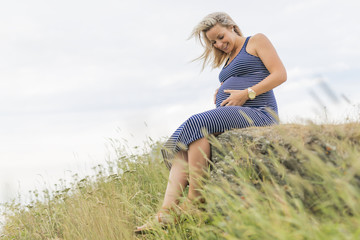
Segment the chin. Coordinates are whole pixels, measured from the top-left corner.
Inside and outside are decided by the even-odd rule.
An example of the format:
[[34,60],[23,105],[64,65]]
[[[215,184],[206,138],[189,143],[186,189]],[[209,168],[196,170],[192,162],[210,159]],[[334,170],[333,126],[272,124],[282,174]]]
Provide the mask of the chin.
[[233,48],[232,49],[230,45],[229,44],[227,49],[222,52],[224,52],[228,54],[232,52]]
[[232,51],[229,51],[229,49],[225,50],[220,50],[223,52],[227,54],[228,54]]

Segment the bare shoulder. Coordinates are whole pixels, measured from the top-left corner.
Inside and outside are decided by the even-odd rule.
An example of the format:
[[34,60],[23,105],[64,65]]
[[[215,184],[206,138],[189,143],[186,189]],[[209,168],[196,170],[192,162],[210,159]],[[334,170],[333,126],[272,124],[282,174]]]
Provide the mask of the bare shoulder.
[[250,37],[248,45],[246,49],[248,53],[253,54],[251,55],[259,56],[258,53],[259,50],[270,45],[271,45],[271,43],[269,39],[267,38],[265,34],[262,33],[258,33]]
[[253,46],[257,56],[260,58],[270,73],[276,72],[280,74],[280,78],[284,80],[285,82],[286,78],[286,72],[285,68],[280,59],[273,45],[270,41],[264,34],[260,33],[254,35],[250,39],[254,40],[253,41],[252,46]]
[[259,41],[267,40],[268,40],[268,39],[265,34],[261,33],[256,33],[258,34],[253,35],[251,38],[256,41],[261,40]]
[[256,47],[263,47],[265,44],[265,46],[270,44],[271,46],[271,42],[270,41],[265,34],[261,33],[256,33],[258,34],[253,35],[250,39],[255,46]]
[[256,56],[260,56],[262,51],[267,50],[274,50],[274,48],[272,44],[265,34],[261,33],[257,33],[250,38],[249,43],[250,47],[246,50],[251,54],[252,54]]

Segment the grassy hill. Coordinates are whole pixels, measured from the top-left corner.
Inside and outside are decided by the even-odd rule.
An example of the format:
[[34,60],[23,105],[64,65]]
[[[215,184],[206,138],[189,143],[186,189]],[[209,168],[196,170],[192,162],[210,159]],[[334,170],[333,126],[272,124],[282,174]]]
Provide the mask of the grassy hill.
[[134,226],[144,223],[157,210],[162,199],[166,186],[168,171],[161,161],[160,142],[149,141],[150,150],[138,155],[125,154],[121,146],[116,150],[118,159],[105,166],[96,166],[94,175],[79,179],[75,176],[70,187],[61,182],[52,189],[32,193],[33,199],[26,207],[14,201],[5,205],[7,219],[0,239],[85,239],[89,240],[134,239],[260,239],[360,239],[360,124],[355,123],[340,125],[281,125],[263,129],[250,128],[243,132],[239,131],[221,135],[216,139],[212,139],[214,164],[211,175],[204,188],[204,195],[206,199],[205,211],[200,211],[195,214],[184,214],[182,222],[165,230],[159,229],[152,234],[137,237],[133,233]]

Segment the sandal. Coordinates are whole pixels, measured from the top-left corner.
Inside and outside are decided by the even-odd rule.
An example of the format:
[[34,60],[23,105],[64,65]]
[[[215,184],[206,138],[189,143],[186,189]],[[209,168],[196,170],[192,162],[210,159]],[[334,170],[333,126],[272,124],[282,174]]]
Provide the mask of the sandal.
[[134,231],[135,234],[145,234],[150,233],[154,231],[159,227],[162,229],[166,229],[168,225],[177,223],[176,222],[176,218],[172,215],[170,214],[168,209],[164,210],[166,211],[160,211],[154,216],[148,222],[141,226],[137,227],[136,228]]

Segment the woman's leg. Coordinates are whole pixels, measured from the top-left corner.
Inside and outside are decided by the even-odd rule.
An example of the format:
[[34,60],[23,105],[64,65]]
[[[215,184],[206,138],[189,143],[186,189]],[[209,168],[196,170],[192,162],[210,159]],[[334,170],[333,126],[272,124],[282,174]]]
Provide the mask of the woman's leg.
[[179,199],[185,187],[187,186],[188,182],[188,156],[188,152],[183,151],[179,151],[181,152],[178,152],[172,164],[172,166],[170,170],[169,178],[162,206],[162,208],[170,209],[175,204],[177,205],[179,203]]
[[201,186],[201,180],[204,176],[204,172],[208,166],[208,161],[210,158],[210,144],[206,138],[202,138],[192,142],[189,146],[188,154],[189,174],[189,186],[188,199],[192,201],[202,196],[200,190]]
[[[177,154],[174,160],[170,171],[169,178],[162,206],[162,208],[171,208],[175,203],[176,205],[179,203],[179,199],[185,187],[189,184],[189,189],[188,196],[189,200],[193,200],[200,196],[199,187],[200,189],[200,182],[204,172],[208,165],[207,161],[210,159],[210,144],[206,138],[201,138],[191,143],[187,152],[181,151]],[[221,133],[214,133],[215,137]]]
[[[170,170],[169,178],[162,206],[162,209],[166,209],[168,210],[172,208],[179,203],[179,199],[182,193],[184,188],[188,185],[188,163],[187,165],[188,158],[188,153],[184,151],[181,151],[176,154],[175,158],[172,163],[172,166]],[[137,227],[134,232],[137,234],[145,233],[148,231],[152,231],[152,223],[151,221],[141,226]],[[161,210],[154,216],[156,221],[163,224],[169,221],[167,214],[164,214]],[[170,221],[174,221],[173,220],[172,216]]]
[[[207,165],[207,160],[210,155],[210,145],[206,138],[202,138],[190,144],[188,152],[181,151],[177,154],[174,160],[170,171],[168,183],[163,202],[162,208],[169,209],[175,205],[179,205],[179,199],[182,193],[184,188],[190,183],[189,188],[189,193],[188,197],[191,201],[200,196],[200,192],[198,190],[200,186],[198,179],[199,177],[203,176],[204,169]],[[136,228],[135,233],[143,233],[150,229],[151,232],[151,222],[150,222]],[[161,211],[155,216],[156,221],[163,223],[167,221],[166,215],[161,215]],[[202,156],[204,152],[206,157]]]

